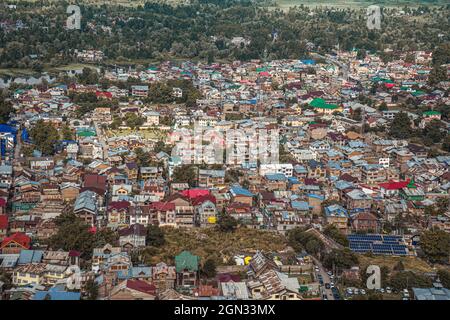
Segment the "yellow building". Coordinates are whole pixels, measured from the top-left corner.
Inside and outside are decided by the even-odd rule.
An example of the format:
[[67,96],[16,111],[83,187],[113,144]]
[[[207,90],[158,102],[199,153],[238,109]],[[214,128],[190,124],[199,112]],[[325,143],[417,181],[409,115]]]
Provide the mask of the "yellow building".
[[23,286],[31,284],[42,284],[44,281],[44,276],[46,268],[46,264],[39,263],[37,264],[27,264],[19,267],[14,270],[12,277],[12,281],[13,285],[18,286]]

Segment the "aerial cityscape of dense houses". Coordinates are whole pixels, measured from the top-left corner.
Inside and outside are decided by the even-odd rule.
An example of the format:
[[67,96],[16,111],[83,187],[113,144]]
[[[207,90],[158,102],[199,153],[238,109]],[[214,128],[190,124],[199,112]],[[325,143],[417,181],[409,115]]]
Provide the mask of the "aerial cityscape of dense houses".
[[[155,226],[164,229],[188,229],[194,236],[198,230],[217,228],[224,216],[233,218],[243,228],[284,236],[296,228],[304,228],[323,242],[326,250],[341,249],[342,244],[324,231],[333,225],[348,242],[347,246],[354,254],[414,258],[420,250],[420,233],[434,227],[450,233],[450,206],[446,205],[450,196],[450,154],[420,140],[391,137],[389,131],[398,114],[406,114],[413,129],[420,130],[438,121],[447,139],[450,125],[436,107],[450,104],[447,81],[426,90],[432,53],[420,51],[398,54],[395,60],[385,63],[375,53],[357,58],[357,52],[339,52],[333,55],[317,56],[307,60],[259,61],[205,64],[189,62],[175,63],[168,62],[142,69],[110,67],[101,76],[114,85],[85,84],[75,81],[69,84],[55,83],[16,89],[12,101],[16,113],[8,123],[0,125],[1,154],[0,177],[0,273],[8,275],[11,283],[0,281],[0,295],[3,299],[52,300],[79,300],[89,295],[93,286],[97,288],[96,298],[109,300],[152,299],[272,299],[276,300],[339,299],[365,293],[364,288],[336,283],[345,274],[359,277],[358,264],[337,272],[324,267],[316,257],[304,251],[295,253],[295,259],[284,259],[282,252],[270,252],[256,246],[237,252],[223,266],[218,262],[213,275],[204,275],[205,261],[210,257],[197,255],[191,249],[169,252],[157,263],[144,263],[139,252],[149,246],[149,230]],[[186,164],[186,154],[171,152],[184,136],[176,133],[194,131],[194,127],[222,134],[222,141],[228,139],[230,130],[276,132],[278,161],[261,162],[252,155],[251,139],[237,139],[243,148],[240,158],[229,157],[222,163],[208,164],[206,156]],[[72,214],[83,221],[94,240],[101,233],[112,233],[111,241],[97,241],[86,253],[79,247],[55,247],[51,241],[61,229],[61,218]],[[183,80],[191,82],[200,95],[192,102],[148,103],[157,82]],[[52,124],[59,132],[68,131],[67,136],[53,142],[53,153],[38,149],[31,133],[34,126],[43,122]],[[403,298],[419,299],[450,298],[450,292],[436,281],[431,287],[403,291]],[[84,94],[95,95],[98,106],[77,117],[81,108],[75,97]],[[103,52],[78,52],[80,59],[94,63],[103,59]],[[184,98],[187,88],[173,87],[168,94],[176,101]],[[428,214],[444,202],[444,207],[439,214]],[[137,85],[121,86],[131,79],[139,79]],[[416,109],[405,108],[405,103],[417,105]],[[113,99],[119,103],[111,108]],[[212,142],[216,137],[205,138]]]

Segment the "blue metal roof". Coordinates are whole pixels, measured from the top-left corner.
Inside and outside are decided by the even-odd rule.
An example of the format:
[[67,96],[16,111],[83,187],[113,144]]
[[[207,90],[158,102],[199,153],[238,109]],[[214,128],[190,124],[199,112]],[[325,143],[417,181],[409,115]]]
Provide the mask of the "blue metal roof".
[[265,175],[266,179],[273,181],[286,181],[286,176],[284,174],[280,173],[275,173],[277,174],[267,174]]
[[247,196],[252,197],[254,196],[250,191],[239,186],[233,186],[230,190],[230,191],[234,196],[239,195]]
[[296,209],[297,210],[304,211],[308,211],[310,208],[309,204],[307,202],[303,201],[292,201],[291,204],[292,208]]
[[44,251],[38,250],[21,250],[19,257],[18,264],[19,264],[40,263],[42,260]]
[[60,291],[59,292],[57,288],[52,288],[47,291],[37,291],[34,296],[32,300],[44,300],[48,294],[49,298],[50,296],[50,300],[80,300],[81,296],[81,292],[74,292]]

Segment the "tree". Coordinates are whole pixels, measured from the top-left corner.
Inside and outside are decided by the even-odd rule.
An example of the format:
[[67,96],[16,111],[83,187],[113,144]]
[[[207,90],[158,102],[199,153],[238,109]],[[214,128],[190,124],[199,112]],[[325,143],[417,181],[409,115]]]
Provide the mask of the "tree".
[[38,120],[34,126],[30,131],[30,136],[33,142],[36,146],[43,154],[48,155],[53,155],[55,151],[55,145],[59,138],[59,134],[57,130],[51,123],[47,123],[42,120]]
[[196,167],[191,165],[181,165],[183,166],[178,166],[174,169],[172,177],[173,182],[176,182],[181,183],[186,182],[192,187],[196,185],[197,179],[197,174]]
[[446,135],[445,131],[442,130],[443,126],[442,122],[439,120],[435,119],[426,124],[423,130],[422,131],[423,140],[426,146],[427,145],[431,145],[434,143],[440,143],[445,136]]
[[125,122],[127,126],[134,130],[134,129],[139,127],[145,123],[145,118],[141,117],[134,113],[127,113],[125,117]]
[[450,234],[442,230],[430,230],[422,233],[420,237],[420,246],[422,250],[425,255],[431,262],[436,263],[448,263],[450,255]]
[[82,72],[78,77],[80,81],[82,84],[93,85],[98,84],[99,80],[97,72],[93,69],[85,67],[86,68],[83,68]]
[[99,287],[97,283],[96,283],[94,279],[92,279],[88,281],[87,280],[85,290],[87,294],[87,300],[97,300],[99,292]]
[[404,289],[410,289],[414,287],[421,288],[426,288],[432,286],[432,279],[426,276],[409,271],[402,271],[398,272],[391,276],[389,283],[392,288],[397,291],[400,291]]
[[0,94],[0,123],[6,123],[8,122],[10,118],[10,114],[14,112],[14,109],[10,101],[6,101]]
[[134,152],[136,156],[136,161],[139,167],[145,167],[149,165],[150,161],[150,157],[149,153],[144,151],[142,148],[139,147],[135,149]]
[[160,227],[155,225],[149,225],[147,228],[146,242],[148,246],[160,247],[164,245],[166,241],[165,242],[165,237],[164,233]]
[[208,258],[203,265],[201,272],[203,274],[208,278],[213,278],[215,277],[217,272],[216,269],[216,264],[214,259],[210,258]]
[[289,245],[293,248],[298,252],[300,252],[304,250],[310,254],[316,255],[320,255],[324,247],[323,242],[312,233],[307,233],[305,229],[299,228],[295,228],[288,231],[287,236]]
[[154,151],[155,153],[164,152],[170,155],[171,153],[171,146],[167,145],[166,144],[164,141],[158,140],[155,145],[154,147]]
[[323,265],[327,268],[330,269],[334,267],[338,269],[347,269],[353,266],[358,265],[358,258],[348,247],[343,249],[334,249],[329,253],[325,254],[323,261]]
[[114,117],[113,121],[111,122],[110,127],[113,130],[117,130],[122,124],[122,119],[119,117]]
[[407,114],[403,112],[398,112],[395,116],[392,123],[391,124],[390,131],[390,135],[395,138],[404,139],[406,139],[410,137],[412,132],[411,127],[411,122]]
[[354,110],[352,114],[352,119],[356,121],[361,121],[362,119],[362,112],[361,108]]
[[218,225],[218,229],[223,232],[233,232],[237,227],[238,223],[236,219],[231,216],[227,214],[221,214],[220,216],[219,214]]
[[73,132],[70,127],[66,124],[62,127],[61,131],[62,139],[65,140],[73,140],[74,136]]
[[393,268],[394,271],[404,271],[405,269],[403,262],[400,260]]
[[90,230],[90,226],[80,219],[73,213],[64,213],[54,220],[58,227],[57,233],[48,239],[48,245],[55,250],[62,249],[66,251],[73,250],[80,251],[82,259],[88,259],[91,257],[93,248],[102,246],[108,243],[114,243],[117,239],[117,234],[108,229],[99,230],[93,234]]
[[435,85],[443,81],[447,81],[447,69],[440,65],[435,65],[431,71],[428,78],[428,84],[431,85]]
[[335,225],[331,224],[324,229],[323,233],[328,236],[334,240],[338,243],[342,245],[347,247],[349,244],[349,242],[347,238]]
[[441,269],[439,270],[438,270],[437,274],[444,288],[450,289],[450,271],[445,269]]
[[388,109],[388,107],[386,103],[384,102],[382,102],[379,106],[379,108],[378,106],[379,111],[387,111]]
[[366,55],[366,50],[362,49],[360,49],[359,51],[358,49],[357,55],[357,59],[365,59]]

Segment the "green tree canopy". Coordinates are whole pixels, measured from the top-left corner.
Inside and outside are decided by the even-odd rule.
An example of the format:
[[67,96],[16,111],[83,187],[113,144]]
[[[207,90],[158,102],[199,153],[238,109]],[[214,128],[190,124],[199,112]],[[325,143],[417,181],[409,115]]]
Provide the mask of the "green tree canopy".
[[214,259],[210,258],[208,258],[204,263],[201,269],[201,273],[207,277],[208,278],[213,278],[215,277],[217,272],[216,269],[216,264]]
[[420,246],[422,250],[425,255],[431,262],[436,263],[448,263],[450,255],[450,234],[442,230],[430,230],[422,233],[420,237]]
[[158,226],[152,225],[147,226],[146,244],[150,246],[159,247],[163,246],[166,242],[164,233],[162,229]]
[[395,116],[392,123],[391,122],[390,130],[389,132],[392,137],[400,139],[406,139],[410,137],[412,132],[411,126],[411,122],[408,116],[405,112],[400,112],[395,115]]
[[238,224],[237,220],[231,216],[227,214],[221,214],[220,216],[219,214],[218,222],[217,226],[220,231],[225,232],[232,232],[237,228]]
[[55,146],[56,142],[60,139],[58,131],[51,123],[44,122],[43,120],[38,120],[30,131],[30,136],[33,142],[36,146],[43,154],[48,155],[53,155],[55,151]]
[[14,109],[11,102],[6,100],[1,94],[0,97],[0,123],[4,123],[8,122],[10,118],[10,114],[14,112]]

